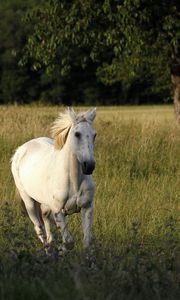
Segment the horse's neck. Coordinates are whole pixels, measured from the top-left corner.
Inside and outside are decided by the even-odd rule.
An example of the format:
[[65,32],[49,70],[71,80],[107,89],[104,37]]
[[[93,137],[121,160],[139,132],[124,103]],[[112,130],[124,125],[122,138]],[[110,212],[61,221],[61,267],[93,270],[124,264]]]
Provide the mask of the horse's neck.
[[71,190],[76,193],[78,192],[81,181],[82,176],[82,172],[80,164],[75,154],[73,154],[69,146],[70,145],[66,145],[65,154],[65,156],[64,156],[66,168],[68,175],[70,187]]
[[76,156],[73,154],[71,154],[69,168],[70,184],[74,192],[78,192],[81,180],[82,174],[81,168]]

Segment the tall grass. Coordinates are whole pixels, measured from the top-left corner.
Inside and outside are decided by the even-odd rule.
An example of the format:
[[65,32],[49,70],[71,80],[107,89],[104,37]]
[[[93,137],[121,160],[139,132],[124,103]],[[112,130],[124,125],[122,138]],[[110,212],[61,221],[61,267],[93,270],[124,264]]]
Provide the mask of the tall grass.
[[40,136],[49,136],[49,129],[52,122],[61,108],[57,107],[28,107],[0,106],[0,113],[0,208],[0,227],[1,231],[0,244],[0,269],[0,299],[7,299],[55,299],[177,299],[180,295],[180,195],[180,130],[174,120],[172,107],[164,106],[134,108],[130,107],[98,108],[95,126],[97,133],[97,137],[95,153],[97,165],[94,175],[96,184],[94,226],[95,248],[94,253],[88,260],[82,251],[81,242],[82,237],[80,216],[76,215],[69,218],[69,225],[76,241],[76,249],[63,258],[47,258],[42,251],[29,220],[23,216],[10,172],[10,159],[17,146],[32,138]]

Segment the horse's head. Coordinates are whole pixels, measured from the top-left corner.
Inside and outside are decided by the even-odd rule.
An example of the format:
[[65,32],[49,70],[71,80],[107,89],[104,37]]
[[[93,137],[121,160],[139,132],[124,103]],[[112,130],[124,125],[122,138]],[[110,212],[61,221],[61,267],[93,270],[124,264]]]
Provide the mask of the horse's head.
[[92,173],[95,167],[94,151],[94,144],[96,133],[92,126],[92,124],[96,116],[96,108],[83,113],[76,114],[72,108],[68,108],[68,110],[64,113],[60,113],[59,117],[55,121],[51,129],[52,135],[55,141],[55,145],[56,149],[61,149],[66,143],[67,138],[69,140],[68,145],[73,153],[77,158],[82,168],[82,172],[87,175]]
[[94,150],[94,143],[96,135],[96,133],[92,126],[92,124],[96,116],[96,108],[85,113],[83,113],[76,115],[76,122],[72,129],[70,133],[71,137],[71,147],[73,152],[76,156],[78,160],[81,165],[83,173],[89,175],[87,174],[92,174],[93,171],[95,167]]

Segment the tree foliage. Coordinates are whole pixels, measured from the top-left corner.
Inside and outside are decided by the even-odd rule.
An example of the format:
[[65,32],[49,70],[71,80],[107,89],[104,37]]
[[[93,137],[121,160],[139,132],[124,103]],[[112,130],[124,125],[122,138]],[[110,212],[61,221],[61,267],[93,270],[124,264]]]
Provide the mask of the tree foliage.
[[29,64],[20,68],[18,64],[22,54],[22,49],[25,45],[27,37],[31,27],[27,23],[26,26],[22,26],[22,17],[29,8],[31,8],[36,1],[32,0],[27,3],[21,0],[2,0],[0,4],[0,66],[0,103],[19,102],[26,102],[32,99],[37,96],[37,92],[36,87],[33,83],[38,76],[35,72],[31,71]]
[[70,104],[74,103],[87,104],[97,103],[102,104],[113,104],[155,102],[169,99],[171,89],[170,74],[179,64],[179,37],[180,33],[179,6],[177,0],[151,0],[147,1],[143,0],[74,0],[70,1],[62,0],[49,0],[45,1],[29,0],[25,2],[21,0],[1,0],[0,7],[0,98],[0,102],[27,102],[38,99],[55,103]]
[[60,1],[54,0],[48,2],[47,6],[33,12],[28,16],[27,20],[33,20],[35,24],[33,32],[28,41],[27,47],[29,55],[35,60],[34,68],[37,69],[44,65],[48,72],[52,72],[54,66],[58,65],[63,76],[68,74],[72,68],[79,66],[83,69],[93,62],[96,66],[96,75],[99,81],[106,85],[113,85],[114,83],[121,82],[128,88],[134,84],[140,85],[146,81],[146,85],[156,93],[161,89],[162,94],[170,90],[170,70],[171,66],[174,61],[179,61],[179,48],[180,26],[178,6],[177,1],[171,1],[167,0],[159,1],[151,0],[147,1],[143,0],[108,0],[98,1],[92,0]]

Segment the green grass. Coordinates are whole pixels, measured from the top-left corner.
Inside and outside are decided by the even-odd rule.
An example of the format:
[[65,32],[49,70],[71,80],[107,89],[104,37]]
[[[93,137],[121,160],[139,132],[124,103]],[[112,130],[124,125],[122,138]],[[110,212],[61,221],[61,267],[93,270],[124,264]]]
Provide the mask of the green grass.
[[[76,242],[76,248],[65,257],[58,258],[55,252],[51,259],[45,256],[40,243],[37,239],[29,219],[22,212],[20,202],[15,192],[15,188],[10,171],[10,159],[17,146],[32,138],[40,136],[49,136],[49,129],[60,108],[56,107],[30,107],[0,106],[0,113],[0,209],[0,300],[15,299],[76,299],[116,299],[158,299],[178,299],[180,295],[180,161],[180,130],[174,119],[172,106],[116,107],[98,108],[95,126],[97,130],[97,137],[95,153],[97,165],[94,175],[96,186],[94,224],[93,228],[95,240],[94,252],[87,256],[82,249],[82,235],[80,215],[74,215],[69,218],[69,225]],[[60,240],[59,235],[54,227],[56,238]]]

